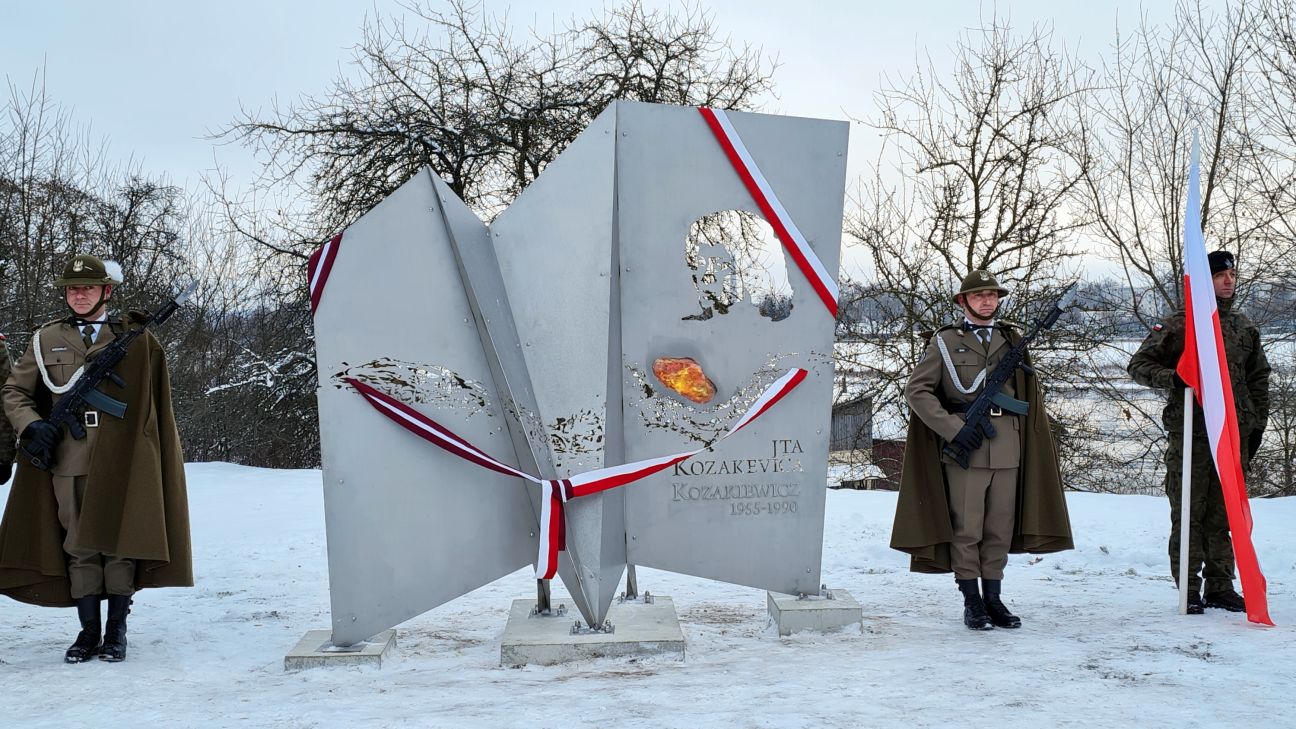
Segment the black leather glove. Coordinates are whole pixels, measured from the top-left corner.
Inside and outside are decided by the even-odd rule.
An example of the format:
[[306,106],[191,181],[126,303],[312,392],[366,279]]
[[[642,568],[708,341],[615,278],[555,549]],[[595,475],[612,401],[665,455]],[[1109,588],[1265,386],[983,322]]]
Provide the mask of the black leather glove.
[[1182,379],[1176,370],[1172,370],[1172,380],[1171,387],[1177,389],[1183,389],[1188,387],[1187,383]]
[[983,437],[976,427],[965,423],[952,441],[952,443],[962,449],[965,453],[970,454],[981,446],[983,441]]
[[0,461],[0,485],[3,485],[8,482],[12,475],[13,464],[8,461]]
[[62,428],[46,420],[37,420],[29,424],[22,433],[22,438],[27,439],[30,443],[33,450],[38,450],[52,453],[63,438]]
[[1252,430],[1247,440],[1247,446],[1248,454],[1247,463],[1253,463],[1262,443],[1264,429]]

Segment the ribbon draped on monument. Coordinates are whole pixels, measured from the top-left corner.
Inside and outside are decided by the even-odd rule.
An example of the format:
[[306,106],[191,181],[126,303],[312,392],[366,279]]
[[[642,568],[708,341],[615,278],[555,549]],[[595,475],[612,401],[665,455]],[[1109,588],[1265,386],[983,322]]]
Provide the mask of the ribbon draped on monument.
[[343,234],[339,233],[311,254],[308,260],[308,282],[310,303],[312,314],[318,309],[325,285],[331,272],[336,259]]
[[379,412],[410,432],[442,449],[483,468],[529,481],[542,488],[541,531],[536,566],[536,579],[552,579],[558,567],[558,553],[565,548],[562,504],[573,499],[629,484],[669,468],[711,448],[749,424],[771,408],[805,379],[808,371],[794,367],[770,385],[727,432],[703,447],[692,451],[584,472],[566,479],[545,480],[512,467],[492,457],[432,419],[385,393],[354,378],[346,378],[347,382]]
[[836,318],[840,293],[836,281],[827,271],[783,205],[723,110],[699,107],[700,112],[745,186],[791,257],[832,316]]
[[[1247,615],[1249,622],[1273,626],[1267,607],[1267,587],[1251,537],[1253,524],[1241,460],[1241,446],[1232,387],[1200,217],[1198,142],[1194,134],[1183,236],[1184,246],[1185,345],[1176,371],[1193,392],[1204,414],[1207,433],[1225,504]],[[1191,412],[1186,412],[1188,432],[1192,427]]]

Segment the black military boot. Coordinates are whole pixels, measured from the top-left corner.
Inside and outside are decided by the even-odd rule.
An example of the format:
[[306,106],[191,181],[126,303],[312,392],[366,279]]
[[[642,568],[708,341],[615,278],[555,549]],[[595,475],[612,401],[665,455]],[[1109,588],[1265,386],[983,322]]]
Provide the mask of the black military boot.
[[959,591],[964,595],[964,622],[966,627],[972,630],[991,630],[993,626],[979,591],[977,578],[970,579],[956,579]]
[[1204,606],[1208,608],[1214,608],[1223,609],[1232,612],[1245,612],[1245,605],[1244,598],[1231,588],[1223,591],[1206,592],[1204,598]]
[[1002,580],[981,579],[983,591],[985,607],[991,622],[995,627],[1013,629],[1021,627],[1021,619],[1013,615],[1002,601],[1000,597]]
[[65,652],[65,663],[80,663],[88,660],[99,654],[101,646],[101,625],[100,604],[101,600],[99,595],[80,597],[75,600],[79,620],[82,628],[75,641]]
[[108,601],[107,618],[102,649],[99,656],[102,661],[117,662],[124,660],[126,654],[127,642],[126,637],[127,629],[126,616],[130,611],[131,597],[124,595],[108,595]]

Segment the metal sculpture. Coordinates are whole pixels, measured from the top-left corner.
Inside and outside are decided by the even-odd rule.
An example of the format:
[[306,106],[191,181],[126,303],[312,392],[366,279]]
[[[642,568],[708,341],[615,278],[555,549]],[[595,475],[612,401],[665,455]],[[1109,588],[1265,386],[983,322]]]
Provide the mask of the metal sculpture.
[[[312,257],[310,275],[320,378],[319,398],[334,644],[352,644],[532,563],[541,579],[557,573],[589,626],[602,625],[628,562],[786,593],[818,593],[835,321],[847,130],[846,123],[619,101],[607,109],[488,227],[428,170],[414,177]],[[791,316],[774,321],[749,301],[698,316],[698,272],[684,243],[691,224],[716,212],[750,212],[768,221],[782,243],[793,291]]]

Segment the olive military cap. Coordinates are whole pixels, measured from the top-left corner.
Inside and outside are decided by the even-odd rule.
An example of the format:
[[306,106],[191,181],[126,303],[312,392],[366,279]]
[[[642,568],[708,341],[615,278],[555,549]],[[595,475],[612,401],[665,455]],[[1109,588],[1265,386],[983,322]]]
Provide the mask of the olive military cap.
[[960,289],[954,297],[957,304],[957,296],[985,290],[995,290],[1003,298],[1010,293],[1000,285],[995,277],[987,271],[982,269],[978,269],[970,272],[962,282]]
[[98,257],[91,255],[82,254],[75,256],[66,264],[61,277],[54,281],[54,286],[61,287],[84,285],[117,285],[122,283],[114,274],[109,272],[103,260]]

